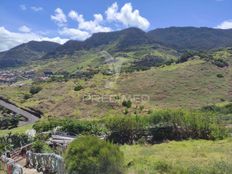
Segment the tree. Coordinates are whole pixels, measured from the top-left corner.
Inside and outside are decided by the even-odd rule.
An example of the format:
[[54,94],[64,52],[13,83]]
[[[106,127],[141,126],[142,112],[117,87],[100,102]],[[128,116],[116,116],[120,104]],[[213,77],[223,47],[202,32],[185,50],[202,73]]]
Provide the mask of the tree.
[[30,89],[30,93],[33,95],[39,93],[42,89],[42,87],[36,86],[32,86]]
[[72,173],[79,174],[122,174],[123,172],[123,154],[120,150],[118,146],[105,141],[93,136],[84,136],[74,140],[68,147],[67,152],[66,150],[65,157],[66,167],[68,174],[74,174]]

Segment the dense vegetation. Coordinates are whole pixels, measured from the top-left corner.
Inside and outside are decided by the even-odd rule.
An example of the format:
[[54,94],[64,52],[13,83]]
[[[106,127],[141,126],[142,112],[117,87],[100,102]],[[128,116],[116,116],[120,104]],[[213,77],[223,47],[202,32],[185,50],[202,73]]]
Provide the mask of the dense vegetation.
[[23,146],[24,145],[29,144],[31,141],[29,137],[27,135],[23,134],[13,134],[9,133],[8,135],[2,136],[0,138],[0,154],[6,150],[12,150]]
[[74,135],[84,134],[100,136],[106,136],[106,138],[112,142],[120,144],[131,144],[142,141],[149,143],[154,143],[167,140],[201,139],[213,140],[218,139],[223,139],[227,134],[226,130],[213,113],[209,112],[191,111],[191,112],[179,110],[166,110],[162,111],[157,111],[153,112],[150,116],[142,117],[144,116],[120,116],[110,117],[98,120],[92,121],[84,121],[72,119],[43,119],[36,123],[33,128],[40,132],[43,131],[48,131],[58,126],[61,126],[63,131],[67,132],[70,134]]

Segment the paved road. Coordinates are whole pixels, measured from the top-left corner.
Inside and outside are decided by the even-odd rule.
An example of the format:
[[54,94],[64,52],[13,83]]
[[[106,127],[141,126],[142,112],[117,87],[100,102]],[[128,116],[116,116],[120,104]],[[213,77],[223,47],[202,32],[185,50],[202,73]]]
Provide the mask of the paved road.
[[0,105],[14,112],[27,118],[28,121],[25,123],[26,122],[22,123],[21,122],[21,126],[23,124],[30,124],[36,122],[39,118],[32,114],[22,109],[21,109],[14,105],[6,102],[0,99]]

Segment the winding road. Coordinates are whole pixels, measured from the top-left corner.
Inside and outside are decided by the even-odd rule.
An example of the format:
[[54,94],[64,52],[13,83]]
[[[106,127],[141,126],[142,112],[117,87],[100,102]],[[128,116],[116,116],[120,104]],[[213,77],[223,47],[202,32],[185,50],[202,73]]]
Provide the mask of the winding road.
[[14,105],[2,100],[1,98],[0,101],[0,105],[16,113],[17,114],[24,116],[26,119],[27,117],[27,122],[24,122],[20,124],[20,126],[23,125],[27,124],[31,124],[35,122],[39,119],[38,117],[20,108]]

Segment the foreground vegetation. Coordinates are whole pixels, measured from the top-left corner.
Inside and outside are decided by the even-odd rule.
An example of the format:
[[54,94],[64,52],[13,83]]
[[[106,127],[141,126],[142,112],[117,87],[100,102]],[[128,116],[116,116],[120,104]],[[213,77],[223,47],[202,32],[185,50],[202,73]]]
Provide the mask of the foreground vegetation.
[[66,152],[65,157],[66,166],[68,173],[83,174],[83,173],[88,174],[121,174],[125,171],[123,171],[124,166],[123,162],[124,162],[123,154],[120,150],[118,146],[112,144],[99,139],[97,137],[85,136],[86,137],[81,137],[74,140],[69,146]]
[[151,145],[131,145],[133,146],[126,145],[120,147],[123,152],[125,157],[125,163],[127,167],[127,173],[129,174],[133,173],[134,174],[228,174],[232,173],[232,162],[231,158],[232,154],[231,143],[232,145],[232,138],[217,141],[195,140],[191,140],[178,142],[174,141],[169,142],[161,144]]
[[[84,119],[59,118],[43,118],[34,124],[33,127],[38,133],[35,138],[28,138],[24,135],[10,135],[0,139],[4,142],[0,148],[1,152],[6,148],[7,149],[18,147],[22,144],[33,142],[32,147],[32,151],[37,152],[49,153],[54,152],[47,144],[43,143],[49,138],[50,134],[39,134],[40,132],[49,131],[56,129],[67,133],[71,135],[76,135],[79,137],[70,144],[64,155],[66,163],[66,168],[69,172],[90,173],[94,171],[96,173],[112,173],[119,174],[123,173],[132,174],[193,174],[230,174],[232,171],[231,149],[232,139],[228,137],[228,129],[224,126],[228,121],[221,118],[220,114],[230,114],[230,105],[225,105],[221,106],[211,106],[205,107],[200,110],[193,110],[189,111],[183,110],[157,110],[151,113],[147,116],[131,115],[118,115],[88,120]],[[6,146],[3,144],[12,144],[13,142],[14,146]],[[96,137],[106,138],[106,141],[102,140]],[[20,129],[31,128],[32,125]]]

